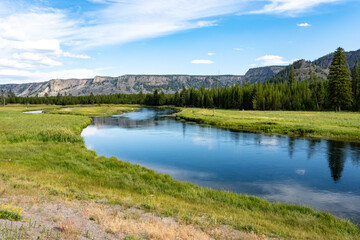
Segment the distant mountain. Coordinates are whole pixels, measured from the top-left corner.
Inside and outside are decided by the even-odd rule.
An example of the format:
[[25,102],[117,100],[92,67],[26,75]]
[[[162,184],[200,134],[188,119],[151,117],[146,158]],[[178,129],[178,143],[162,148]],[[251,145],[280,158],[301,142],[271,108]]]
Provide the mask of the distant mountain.
[[[15,84],[10,84],[0,85],[0,90],[10,91],[10,89],[18,96],[43,96],[47,94],[50,96],[56,96],[57,94],[79,96],[94,94],[95,95],[120,93],[127,94],[143,92],[144,93],[149,93],[153,92],[155,88],[160,88],[166,93],[173,93],[181,90],[183,83],[186,88],[215,87],[233,86],[235,84],[263,82],[279,82],[287,80],[292,65],[288,66],[268,66],[249,69],[245,75],[211,75],[207,76],[187,75],[127,75],[116,77],[108,77],[98,76],[88,79],[55,79],[45,82],[37,83]],[[310,61],[300,60],[294,63],[295,76],[297,80],[303,80],[309,78],[310,66],[317,76],[326,79],[329,72],[329,67],[333,57],[333,52],[312,62]],[[350,69],[354,66],[356,59],[360,59],[360,50],[346,53]]]
[[244,82],[249,83],[264,82],[271,78],[287,67],[283,66],[267,66],[265,67],[261,67],[249,69],[245,75],[243,79]]
[[[312,62],[315,64],[324,68],[329,68],[334,56],[334,52],[330,54],[326,55]],[[355,64],[356,59],[360,59],[360,48],[359,50],[346,52],[347,62],[348,60],[348,65],[349,69],[352,69]]]
[[[293,63],[295,75],[295,79],[298,80],[302,81],[309,78],[310,76],[310,68],[317,76],[321,78],[326,79],[329,72],[329,68],[324,68],[317,65],[312,62],[303,60],[299,60]],[[279,72],[274,76],[267,81],[272,82],[282,82],[287,80],[290,72],[291,68],[292,65],[289,65]]]
[[149,93],[153,92],[155,88],[160,88],[167,93],[172,93],[181,90],[183,83],[186,88],[197,88],[204,87],[206,88],[219,86],[220,87],[228,86],[229,87],[235,84],[242,84],[243,76],[224,75],[214,76],[201,76],[179,75],[126,75],[118,77],[107,77],[97,76],[92,79],[54,79],[46,82],[21,84],[10,84],[0,85],[0,90],[8,91],[11,89],[16,96],[43,96],[47,94],[50,96],[56,96],[57,94],[79,96],[89,95],[92,93],[95,95],[121,93],[127,94],[138,93],[141,91],[144,93]]
[[[311,61],[300,60],[293,63],[294,67],[295,76],[296,80],[302,80],[310,78],[310,67],[315,73],[319,78],[327,79],[327,75],[329,74],[329,68],[334,56],[334,52],[318,59],[311,62]],[[269,82],[278,82],[287,81],[291,67],[291,64],[279,72],[274,76],[268,79]],[[351,71],[355,63],[356,59],[360,59],[360,49],[355,51],[346,52],[348,62],[348,66]]]

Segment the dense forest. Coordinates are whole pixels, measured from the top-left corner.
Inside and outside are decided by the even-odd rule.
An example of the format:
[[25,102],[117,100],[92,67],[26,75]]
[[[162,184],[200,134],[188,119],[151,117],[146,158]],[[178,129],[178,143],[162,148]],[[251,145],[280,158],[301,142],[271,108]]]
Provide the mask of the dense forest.
[[343,48],[338,48],[335,53],[334,58],[330,67],[330,72],[327,80],[318,78],[314,72],[310,69],[310,77],[303,81],[296,81],[293,66],[288,76],[281,82],[272,82],[237,85],[230,87],[214,88],[186,89],[184,85],[182,90],[173,94],[165,94],[164,89],[155,89],[152,94],[124,94],[77,96],[65,95],[37,97],[17,97],[10,91],[7,93],[2,92],[2,102],[10,103],[31,104],[49,104],[64,105],[87,104],[142,104],[155,106],[166,105],[184,106],[212,108],[255,110],[335,110],[339,111],[343,109],[356,111],[360,110],[360,69],[358,60],[350,73],[347,64],[346,56]]

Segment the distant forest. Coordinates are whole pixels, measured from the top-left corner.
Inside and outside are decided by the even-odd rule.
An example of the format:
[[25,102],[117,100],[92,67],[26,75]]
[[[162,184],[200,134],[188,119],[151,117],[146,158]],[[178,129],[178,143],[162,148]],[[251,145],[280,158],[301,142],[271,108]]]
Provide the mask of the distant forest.
[[351,72],[348,70],[345,52],[342,48],[338,48],[335,53],[334,58],[330,67],[330,72],[327,80],[318,78],[314,72],[310,69],[310,77],[303,81],[296,81],[293,66],[289,74],[282,82],[272,82],[237,85],[230,87],[213,88],[187,89],[183,86],[182,90],[173,94],[166,94],[163,89],[155,89],[152,94],[122,94],[102,95],[78,96],[64,95],[37,97],[17,97],[10,91],[7,93],[2,92],[2,103],[39,104],[73,105],[80,104],[142,104],[151,106],[172,105],[186,107],[219,108],[227,109],[252,110],[334,110],[339,111],[344,109],[349,110],[356,111],[360,110],[360,68],[357,60]]

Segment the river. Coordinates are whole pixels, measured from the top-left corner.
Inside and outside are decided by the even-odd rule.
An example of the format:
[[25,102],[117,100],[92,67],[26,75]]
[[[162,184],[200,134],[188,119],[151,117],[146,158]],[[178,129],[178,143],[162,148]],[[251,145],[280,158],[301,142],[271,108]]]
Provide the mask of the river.
[[122,160],[148,167],[158,172],[169,174],[175,179],[221,190],[226,190],[244,194],[255,195],[269,200],[310,206],[315,209],[328,211],[339,217],[349,219],[358,224],[360,223],[360,144],[348,142],[303,138],[296,138],[282,135],[235,132],[228,130],[176,120],[171,110],[140,108],[139,111],[115,116],[94,118],[92,124],[83,130],[82,134],[87,148],[94,150],[100,155],[109,157],[114,156]]

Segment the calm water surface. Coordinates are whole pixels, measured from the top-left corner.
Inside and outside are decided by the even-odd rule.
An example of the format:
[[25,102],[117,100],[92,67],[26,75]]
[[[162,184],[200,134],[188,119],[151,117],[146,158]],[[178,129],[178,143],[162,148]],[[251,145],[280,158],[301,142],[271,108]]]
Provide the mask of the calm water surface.
[[145,166],[162,173],[170,174],[173,178],[212,188],[228,190],[239,193],[255,195],[273,201],[301,204],[311,206],[316,209],[329,211],[338,216],[360,223],[360,144],[335,141],[315,140],[300,138],[293,138],[281,135],[270,135],[234,132],[217,128],[174,120],[170,110],[141,109],[138,111],[115,116],[94,118],[93,124],[85,129],[82,134],[87,148],[95,150],[99,155],[109,156],[115,156],[120,159]]

